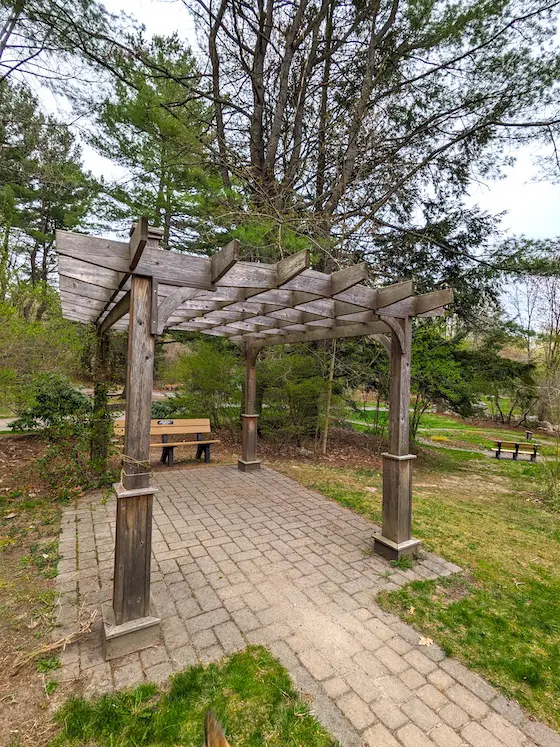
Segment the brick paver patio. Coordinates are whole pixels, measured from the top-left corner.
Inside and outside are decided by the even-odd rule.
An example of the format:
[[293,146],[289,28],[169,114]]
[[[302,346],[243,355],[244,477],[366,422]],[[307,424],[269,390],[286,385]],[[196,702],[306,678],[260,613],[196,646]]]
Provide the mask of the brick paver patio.
[[[285,664],[297,686],[312,698],[313,713],[345,745],[369,745],[373,747],[423,747],[427,745],[485,747],[560,747],[560,736],[527,716],[516,703],[508,701],[485,682],[433,645],[419,646],[420,634],[377,606],[375,596],[380,589],[393,589],[415,579],[434,578],[461,570],[429,553],[410,571],[400,571],[370,552],[374,524],[271,469],[247,475],[230,466],[158,472],[152,480],[159,488],[154,505],[152,592],[162,618],[163,644],[109,663],[102,660],[99,622],[87,641],[69,646],[63,654],[61,680],[80,678],[86,695],[134,685],[147,679],[162,682],[174,671],[200,661],[212,661],[244,648],[248,643],[265,645]],[[115,503],[94,491],[64,512],[58,582],[62,597],[57,636],[75,629],[78,617],[111,598],[112,583]]]

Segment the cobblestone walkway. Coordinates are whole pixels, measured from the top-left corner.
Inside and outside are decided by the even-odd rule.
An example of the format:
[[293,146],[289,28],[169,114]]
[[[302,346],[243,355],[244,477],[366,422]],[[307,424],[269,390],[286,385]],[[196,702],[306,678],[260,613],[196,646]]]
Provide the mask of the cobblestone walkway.
[[[102,659],[99,623],[88,640],[65,649],[61,680],[80,679],[87,694],[133,685],[145,680],[164,681],[173,671],[201,661],[212,661],[243,648],[249,643],[266,645],[285,664],[297,686],[312,697],[313,712],[345,746],[397,747],[458,746],[479,747],[560,747],[560,735],[527,717],[518,705],[503,698],[488,684],[434,646],[420,646],[418,632],[378,608],[374,598],[379,589],[393,589],[415,579],[434,578],[460,570],[428,553],[413,571],[400,571],[370,552],[374,524],[269,468],[253,474],[243,474],[233,467],[204,468],[158,473],[153,478],[159,489],[154,504],[153,563],[153,595],[162,617],[163,644],[106,664]],[[94,491],[80,501],[77,509],[67,509],[63,519],[58,582],[63,598],[57,635],[74,630],[79,615],[111,598],[115,503]]]

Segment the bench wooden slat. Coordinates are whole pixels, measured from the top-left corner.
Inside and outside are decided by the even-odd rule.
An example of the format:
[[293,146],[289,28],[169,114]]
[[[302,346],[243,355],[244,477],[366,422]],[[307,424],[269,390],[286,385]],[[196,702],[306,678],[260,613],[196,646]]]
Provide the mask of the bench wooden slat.
[[[161,435],[162,440],[155,443],[150,443],[150,448],[162,448],[162,454],[161,461],[171,467],[174,459],[174,448],[180,446],[197,446],[196,459],[204,454],[205,463],[210,461],[210,445],[220,443],[219,439],[198,438],[204,434],[211,434],[210,418],[192,419],[160,418],[150,420],[150,437]],[[114,435],[120,437],[124,436],[126,420],[121,418],[114,422]],[[196,435],[197,439],[193,441],[169,441],[169,437],[192,435]]]
[[[200,419],[168,419],[162,418],[151,420],[150,435],[180,435],[187,434],[208,433],[212,432],[209,418]],[[124,435],[125,427],[125,419],[115,420],[114,431],[116,435]],[[164,423],[167,419],[170,423]]]
[[151,443],[149,447],[158,448],[163,448],[180,446],[187,445],[197,445],[195,446],[210,444],[220,443],[220,439],[215,439],[213,440],[200,440],[181,442],[163,442]]
[[[210,427],[210,418],[190,419],[164,418],[158,418],[150,420],[151,426],[157,425],[161,421],[168,421],[172,424],[179,426],[187,426],[191,425],[200,426],[206,426]],[[115,419],[115,424],[124,426],[125,422],[124,418]]]
[[[183,427],[165,426],[162,425],[150,428],[150,433],[152,436],[157,435],[177,435],[186,434],[209,433],[212,431],[208,426],[204,427],[197,426]],[[115,435],[124,435],[125,428],[120,426],[114,428]]]

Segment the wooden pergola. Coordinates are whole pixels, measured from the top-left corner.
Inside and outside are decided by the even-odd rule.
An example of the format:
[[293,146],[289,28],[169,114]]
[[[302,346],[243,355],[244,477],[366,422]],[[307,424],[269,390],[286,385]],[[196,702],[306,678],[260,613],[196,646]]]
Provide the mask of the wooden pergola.
[[160,621],[150,599],[150,578],[152,503],[156,489],[149,484],[150,426],[155,338],[169,328],[223,337],[242,348],[246,365],[245,411],[242,417],[242,454],[237,466],[244,471],[259,469],[255,404],[257,355],[266,346],[364,336],[373,337],[384,345],[390,356],[391,375],[390,392],[389,451],[383,454],[383,489],[382,534],[374,536],[374,550],[393,560],[414,553],[420,542],[411,536],[411,467],[414,457],[409,451],[410,366],[413,317],[439,315],[454,298],[450,289],[415,296],[412,282],[403,282],[376,289],[363,284],[368,279],[365,262],[327,274],[310,269],[307,250],[270,264],[239,261],[239,244],[235,240],[208,258],[160,249],[162,230],[149,227],[143,218],[132,228],[129,243],[62,231],[56,233],[61,298],[64,318],[95,325],[100,335],[110,329],[128,330],[127,394],[122,482],[115,485],[117,500],[115,567],[112,607],[104,610],[104,639],[107,659],[153,645]]

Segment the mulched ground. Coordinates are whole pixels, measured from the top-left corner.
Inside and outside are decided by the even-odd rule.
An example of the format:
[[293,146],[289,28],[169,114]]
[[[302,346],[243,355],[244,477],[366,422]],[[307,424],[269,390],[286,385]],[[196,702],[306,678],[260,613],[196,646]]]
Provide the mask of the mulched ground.
[[44,453],[45,445],[38,436],[0,436],[0,638],[3,642],[0,657],[0,745],[41,745],[47,742],[52,730],[50,723],[50,698],[45,691],[45,682],[48,675],[38,672],[35,664],[31,664],[14,673],[13,665],[21,651],[31,651],[48,641],[52,624],[54,593],[54,580],[45,576],[56,562],[56,554],[45,559],[43,550],[57,539],[59,527],[59,507],[54,504],[37,466],[37,459]]

